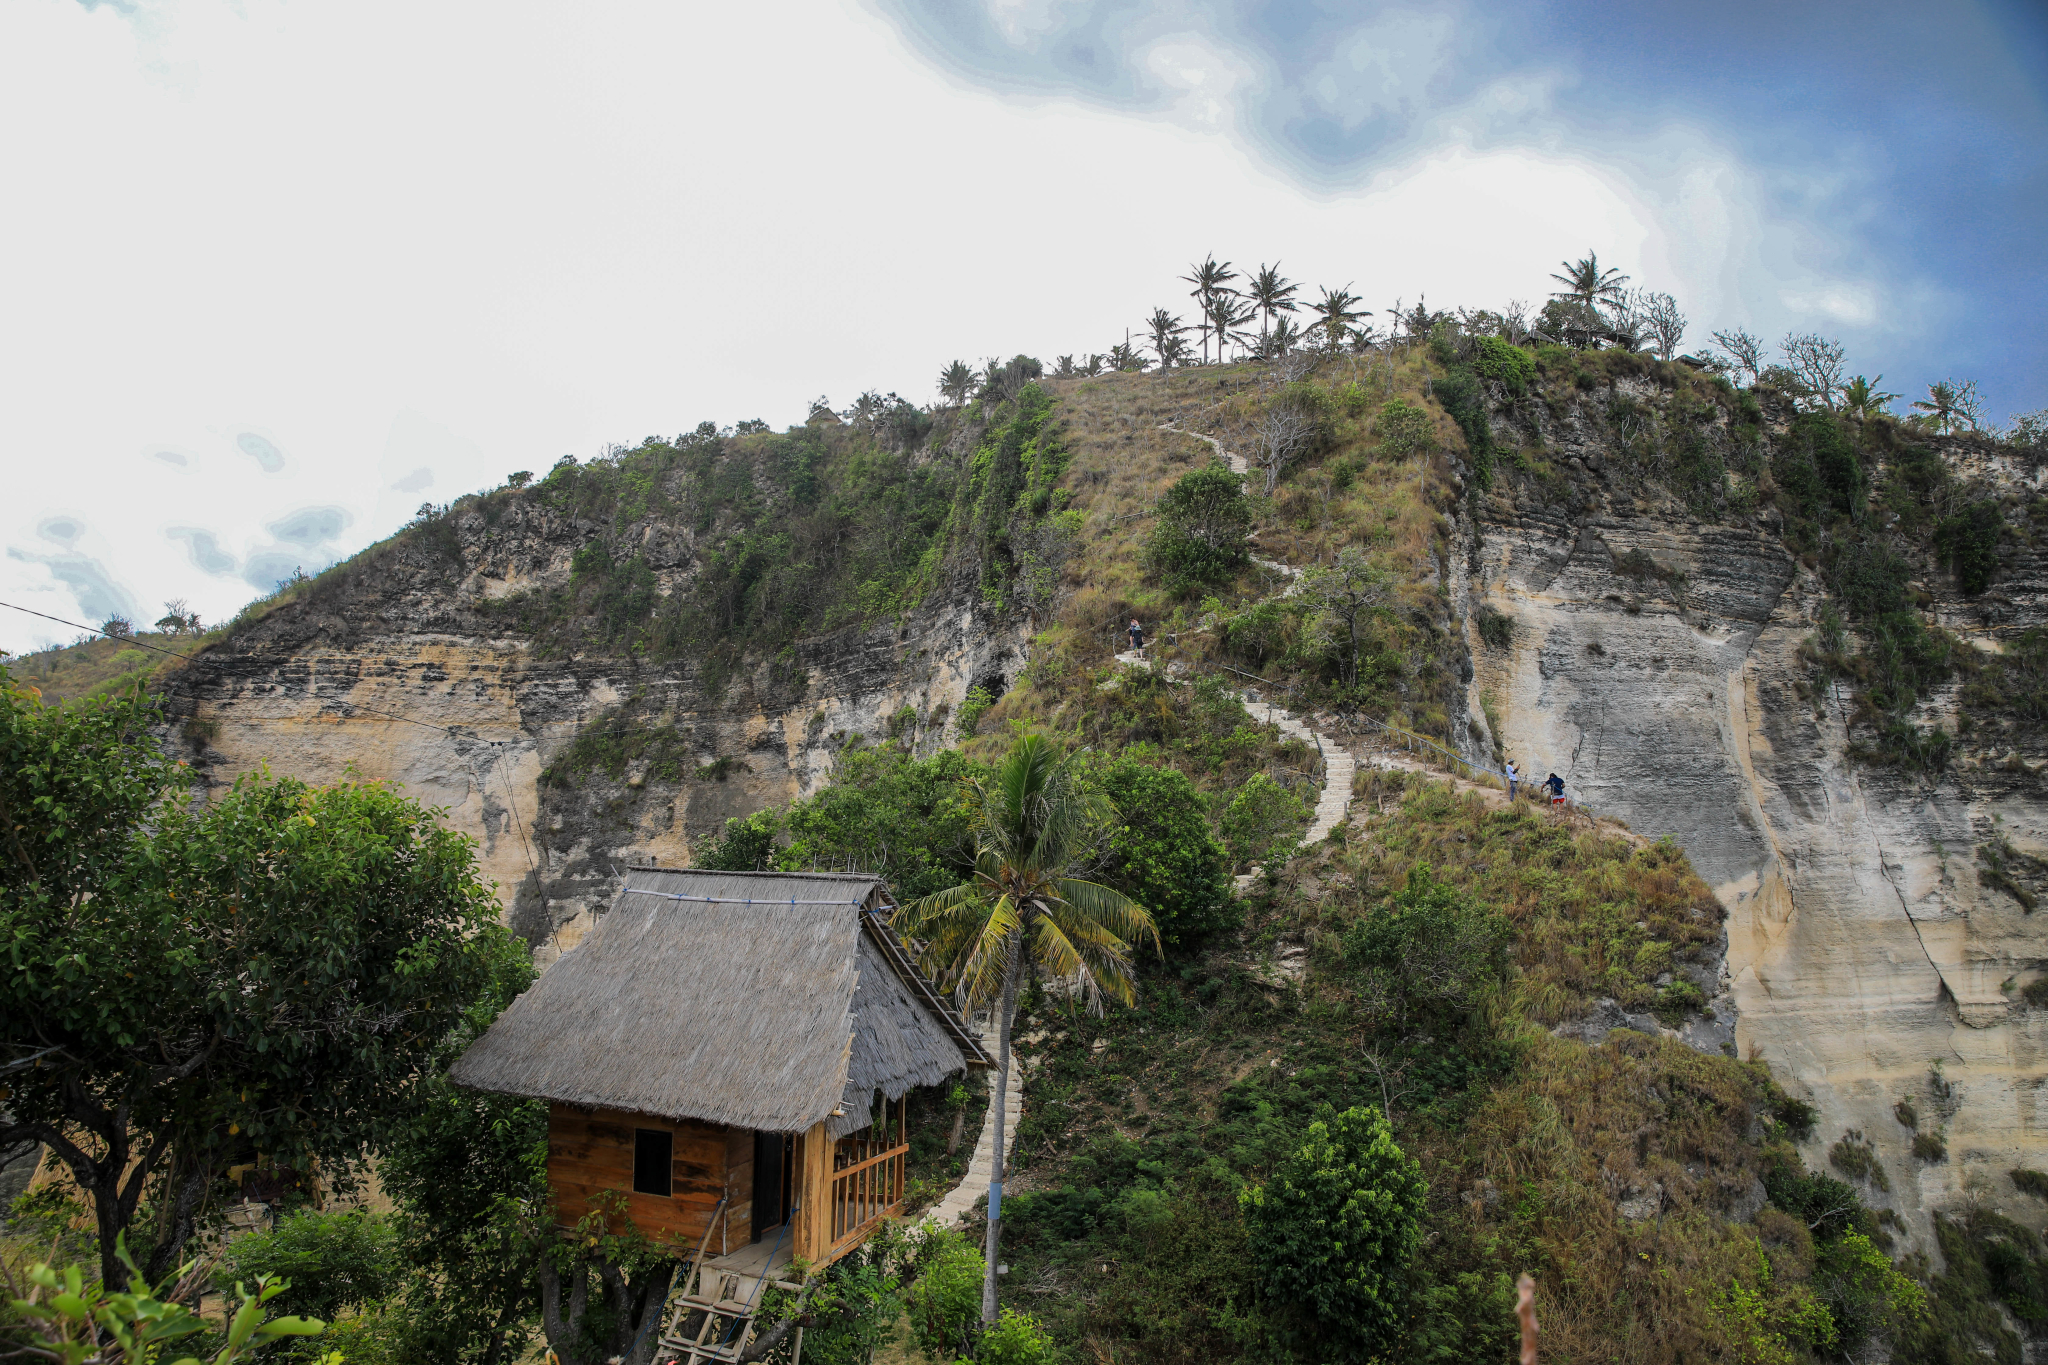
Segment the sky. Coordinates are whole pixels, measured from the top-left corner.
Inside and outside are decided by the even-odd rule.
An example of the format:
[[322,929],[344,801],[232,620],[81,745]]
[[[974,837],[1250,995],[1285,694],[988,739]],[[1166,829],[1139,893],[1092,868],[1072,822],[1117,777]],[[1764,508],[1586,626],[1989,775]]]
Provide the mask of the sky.
[[[8,0],[0,15],[0,601],[95,625],[112,613],[151,623],[175,597],[214,622],[298,569],[311,573],[396,530],[419,506],[709,421],[799,422],[818,394],[843,407],[866,388],[928,402],[946,361],[1104,351],[1159,305],[1184,311],[1190,262],[1277,263],[1307,289],[1348,284],[1375,309],[1541,303],[1562,260],[1588,253],[1679,299],[1696,349],[1717,329],[1823,332],[1845,342],[1851,367],[1912,398],[1941,377],[1975,379],[1993,419],[2048,406],[2048,10],[2018,3],[1400,4],[899,0],[733,5],[505,0]],[[0,649],[27,650],[77,632],[0,608]]]

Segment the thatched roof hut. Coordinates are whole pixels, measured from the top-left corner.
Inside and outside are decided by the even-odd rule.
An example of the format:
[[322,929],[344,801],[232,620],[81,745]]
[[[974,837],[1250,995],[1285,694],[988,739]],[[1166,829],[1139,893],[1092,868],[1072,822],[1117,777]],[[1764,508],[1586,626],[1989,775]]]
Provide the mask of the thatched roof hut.
[[[827,1146],[871,1125],[879,1092],[883,1105],[989,1060],[977,1038],[917,968],[882,916],[890,906],[883,883],[871,876],[635,869],[598,925],[508,1008],[456,1064],[450,1076],[461,1086],[553,1101],[564,1151],[573,1139],[579,1154],[562,1176],[585,1195],[604,1186],[604,1133],[645,1133],[643,1119],[704,1150],[692,1158],[692,1190],[731,1197],[744,1143],[715,1133],[813,1134],[813,1165]],[[756,1191],[755,1232],[790,1211],[793,1191],[780,1204]],[[689,1219],[655,1218],[680,1230]],[[593,1129],[592,1114],[617,1116]]]
[[838,1114],[834,1137],[864,1125],[876,1089],[891,1099],[989,1060],[955,1012],[921,975],[878,913],[886,895],[879,880],[869,876],[737,873],[644,869],[629,872],[624,888],[590,935],[512,1004],[455,1066],[451,1077],[462,1086],[673,1119],[697,1119],[757,1130],[797,1132]]

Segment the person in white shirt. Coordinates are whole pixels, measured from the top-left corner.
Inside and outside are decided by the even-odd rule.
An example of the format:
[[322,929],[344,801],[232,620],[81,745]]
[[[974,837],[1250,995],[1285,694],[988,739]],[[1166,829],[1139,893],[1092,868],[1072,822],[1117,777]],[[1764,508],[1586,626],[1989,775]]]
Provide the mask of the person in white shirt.
[[1519,773],[1515,764],[1510,760],[1504,764],[1504,774],[1507,780],[1510,801],[1515,800],[1519,778]]

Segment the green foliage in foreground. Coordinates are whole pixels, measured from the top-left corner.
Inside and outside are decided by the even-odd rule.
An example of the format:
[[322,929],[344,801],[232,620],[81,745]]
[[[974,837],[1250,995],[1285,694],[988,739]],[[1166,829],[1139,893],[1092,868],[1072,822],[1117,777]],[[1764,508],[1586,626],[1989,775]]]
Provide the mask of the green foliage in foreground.
[[1421,1241],[1421,1218],[1428,1189],[1416,1162],[1397,1147],[1384,1117],[1376,1110],[1353,1108],[1311,1122],[1302,1145],[1279,1164],[1270,1179],[1241,1196],[1249,1236],[1256,1250],[1264,1295],[1287,1337],[1312,1357],[1342,1362],[1368,1362],[1396,1341],[1406,1315],[1409,1265]]
[[[115,1291],[93,1281],[79,1265],[58,1269],[44,1262],[27,1267],[23,1283],[8,1272],[4,1286],[10,1305],[21,1321],[0,1326],[0,1345],[14,1347],[4,1354],[53,1361],[65,1365],[225,1365],[254,1357],[262,1347],[282,1339],[318,1337],[325,1323],[298,1316],[270,1317],[267,1305],[289,1286],[282,1281],[260,1276],[249,1288],[238,1282],[224,1296],[233,1309],[225,1313],[205,1361],[189,1354],[167,1362],[172,1343],[210,1333],[209,1322],[179,1300],[194,1287],[185,1280],[194,1268],[189,1264],[152,1287],[127,1252],[124,1238],[116,1238],[113,1253],[127,1271],[128,1291]],[[339,1353],[321,1355],[318,1365],[343,1365]]]
[[492,895],[477,879],[472,842],[441,827],[431,812],[378,783],[316,788],[258,773],[202,807],[185,803],[186,771],[164,758],[146,731],[159,717],[140,696],[47,709],[0,672],[0,969],[0,1028],[12,1060],[38,1062],[14,1072],[0,1143],[32,1138],[47,1144],[78,1180],[101,1236],[102,1279],[116,1289],[128,1280],[114,1247],[131,1228],[149,1235],[143,1273],[156,1280],[176,1263],[225,1168],[262,1152],[295,1171],[320,1166],[328,1182],[344,1188],[364,1154],[394,1132],[435,1049],[480,989],[506,940]]

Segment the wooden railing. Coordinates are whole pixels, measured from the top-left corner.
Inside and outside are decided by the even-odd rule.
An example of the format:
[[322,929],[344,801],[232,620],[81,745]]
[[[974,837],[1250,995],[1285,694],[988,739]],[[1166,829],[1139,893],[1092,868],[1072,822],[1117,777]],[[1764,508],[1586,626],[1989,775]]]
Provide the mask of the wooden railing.
[[830,1249],[828,1260],[865,1236],[879,1222],[900,1213],[904,1196],[907,1143],[882,1150],[878,1144],[857,1143],[853,1160],[831,1173],[827,1212]]

